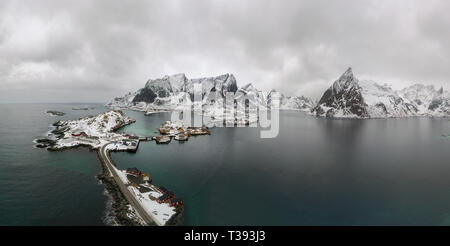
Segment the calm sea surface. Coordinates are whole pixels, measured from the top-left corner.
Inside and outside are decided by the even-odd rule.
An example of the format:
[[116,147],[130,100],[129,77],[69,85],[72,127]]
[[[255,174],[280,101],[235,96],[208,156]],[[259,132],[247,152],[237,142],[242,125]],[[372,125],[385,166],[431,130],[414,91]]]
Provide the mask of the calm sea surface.
[[[259,139],[259,128],[213,128],[211,136],[191,137],[188,142],[181,144],[175,141],[168,145],[157,145],[153,142],[142,142],[137,153],[113,153],[112,156],[120,168],[137,167],[150,173],[155,184],[164,186],[174,191],[177,196],[185,199],[185,224],[190,225],[450,225],[450,137],[444,137],[450,133],[450,121],[446,119],[333,120],[315,118],[296,112],[281,112],[280,135],[273,139]],[[59,152],[50,152],[33,147],[33,139],[45,135],[51,123],[59,119],[72,119],[105,111],[101,104],[0,104],[0,225],[104,225],[108,198],[104,194],[104,186],[98,183],[95,177],[100,171],[100,165],[95,153],[83,148]],[[147,136],[154,135],[155,129],[164,121],[170,119],[170,114],[164,113],[147,116],[140,112],[124,111],[138,122],[121,130]],[[68,113],[62,117],[53,117],[44,113],[49,109],[59,110]],[[95,110],[83,111],[73,111],[72,106],[94,106]]]

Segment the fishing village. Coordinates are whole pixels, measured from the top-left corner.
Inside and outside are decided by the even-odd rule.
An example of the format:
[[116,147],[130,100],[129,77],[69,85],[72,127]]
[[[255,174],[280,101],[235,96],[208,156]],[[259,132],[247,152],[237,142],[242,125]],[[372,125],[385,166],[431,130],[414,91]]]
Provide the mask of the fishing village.
[[187,141],[190,137],[211,134],[209,128],[187,126],[180,122],[165,121],[157,130],[160,134],[156,136],[139,136],[129,133],[118,133],[117,131],[125,126],[135,122],[119,110],[112,110],[96,116],[90,116],[76,120],[58,121],[53,124],[54,129],[49,134],[49,138],[35,139],[36,147],[45,148],[50,151],[57,151],[84,146],[96,151],[102,165],[103,173],[99,174],[98,178],[106,187],[107,192],[111,196],[113,204],[110,213],[118,225],[154,225],[158,226],[183,224],[184,202],[172,191],[166,188],[155,185],[149,172],[145,172],[131,165],[123,170],[119,169],[112,159],[110,153],[118,151],[136,152],[141,142],[153,141],[157,144],[168,144],[173,140],[181,143]]

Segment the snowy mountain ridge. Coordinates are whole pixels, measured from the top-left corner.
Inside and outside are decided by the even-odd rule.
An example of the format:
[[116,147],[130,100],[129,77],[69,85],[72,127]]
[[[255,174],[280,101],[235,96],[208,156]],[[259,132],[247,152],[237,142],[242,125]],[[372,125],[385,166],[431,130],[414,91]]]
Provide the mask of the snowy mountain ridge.
[[[217,120],[221,120],[232,114],[236,116],[236,120],[241,120],[245,114],[245,107],[254,108],[267,108],[270,104],[271,94],[275,92],[274,90],[269,93],[259,90],[251,83],[239,88],[235,78],[232,74],[226,74],[214,77],[210,77],[193,79],[189,79],[183,74],[177,74],[169,76],[165,76],[161,78],[148,80],[144,87],[132,93],[128,93],[122,97],[115,98],[106,105],[112,108],[129,108],[135,110],[150,112],[157,110],[182,110],[191,108],[196,104],[202,104],[196,106],[202,106],[202,115],[208,115]],[[306,97],[288,97],[281,94],[280,103],[280,109],[293,110],[310,111],[314,104],[312,100]],[[231,95],[234,101],[243,102],[237,106],[237,113],[229,112],[224,110],[227,94]],[[201,86],[201,95],[198,95],[202,102],[194,100],[195,86]],[[254,122],[257,118],[247,119],[249,121]]]
[[335,118],[384,118],[425,116],[430,117],[446,117],[450,116],[450,100],[449,93],[445,91],[442,87],[437,91],[432,85],[427,86],[419,84],[412,85],[401,90],[395,90],[388,86],[369,80],[359,80],[355,77],[350,67],[339,79],[334,82],[330,88],[326,90],[319,102],[311,111],[314,115]]

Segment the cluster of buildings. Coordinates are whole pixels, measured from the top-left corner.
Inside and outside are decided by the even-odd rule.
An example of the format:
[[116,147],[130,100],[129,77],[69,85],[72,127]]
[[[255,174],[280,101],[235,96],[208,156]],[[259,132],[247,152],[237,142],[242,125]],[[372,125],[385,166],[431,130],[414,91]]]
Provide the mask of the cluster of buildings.
[[[134,176],[138,179],[137,180],[132,178],[134,182],[135,183],[139,184],[146,183],[150,184],[152,181],[149,174],[148,173],[144,173],[135,167],[131,168],[127,168],[126,173]],[[129,175],[128,177],[127,175],[128,179],[130,179]]]
[[[147,188],[151,184],[152,180],[148,173],[144,173],[136,167],[128,168],[126,170],[127,175],[127,179],[130,181],[132,186],[136,187],[144,191],[151,191]],[[156,188],[159,192],[157,193],[161,195],[155,199],[159,204],[166,203],[171,207],[176,207],[183,206],[183,200],[179,198],[176,198],[173,192],[161,186],[161,187]],[[156,186],[151,186],[154,187]]]
[[160,203],[167,203],[170,205],[168,206],[174,207],[183,206],[183,200],[175,197],[173,192],[168,190],[164,187],[159,187],[159,190],[162,194],[164,194],[157,198],[157,202]]
[[158,130],[161,135],[153,138],[158,143],[169,143],[173,137],[176,141],[187,141],[190,136],[205,135],[209,135],[210,131],[205,127],[198,127],[186,126],[179,122],[175,122],[167,121],[162,124]]

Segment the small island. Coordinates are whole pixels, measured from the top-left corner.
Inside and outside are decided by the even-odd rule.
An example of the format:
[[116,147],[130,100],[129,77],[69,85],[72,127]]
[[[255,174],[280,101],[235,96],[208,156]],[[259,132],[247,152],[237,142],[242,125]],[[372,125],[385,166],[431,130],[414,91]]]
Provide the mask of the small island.
[[64,116],[65,114],[66,113],[54,110],[48,110],[46,113],[52,116]]
[[85,111],[89,110],[89,107],[73,107],[72,110],[85,110]]
[[122,127],[135,122],[134,120],[124,115],[122,111],[114,110],[109,111],[95,116],[90,116],[74,120],[58,121],[52,124],[54,128],[50,133],[48,139],[36,139],[37,143],[45,144],[49,151],[55,151],[74,147],[83,146],[89,147],[93,149],[98,149],[107,143],[122,140],[124,137],[120,134],[113,132]]

